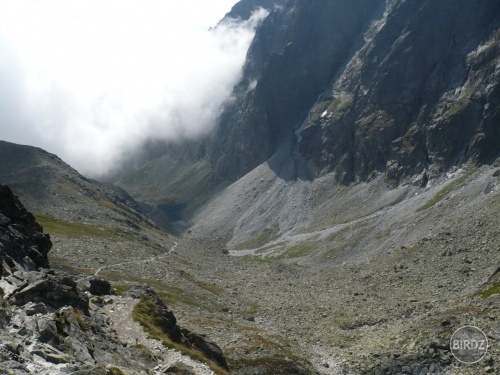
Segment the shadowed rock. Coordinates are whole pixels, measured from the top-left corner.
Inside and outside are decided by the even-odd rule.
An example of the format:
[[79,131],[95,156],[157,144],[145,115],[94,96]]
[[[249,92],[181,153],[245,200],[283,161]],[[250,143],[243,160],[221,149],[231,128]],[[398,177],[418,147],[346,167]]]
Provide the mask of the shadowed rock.
[[0,253],[2,257],[2,274],[11,273],[21,267],[26,267],[31,269],[46,268],[49,264],[47,255],[52,247],[50,236],[43,233],[43,229],[36,221],[33,215],[23,206],[19,200],[12,192],[9,187],[0,184]]

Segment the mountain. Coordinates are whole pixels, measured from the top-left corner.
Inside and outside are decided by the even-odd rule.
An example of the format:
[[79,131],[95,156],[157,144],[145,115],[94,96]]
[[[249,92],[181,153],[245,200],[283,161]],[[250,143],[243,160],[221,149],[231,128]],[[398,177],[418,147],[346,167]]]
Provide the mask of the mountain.
[[90,225],[128,225],[127,220],[141,221],[143,225],[151,227],[155,226],[150,219],[142,213],[138,205],[124,190],[112,185],[102,184],[85,178],[58,157],[38,148],[0,141],[0,183],[8,184],[33,212],[38,215],[55,219],[78,222],[83,222]]
[[[458,363],[448,349],[453,331],[469,323],[485,329],[492,342],[498,342],[497,322],[499,217],[500,200],[499,49],[500,8],[497,1],[487,0],[472,4],[466,1],[342,0],[290,0],[273,9],[257,31],[248,53],[241,80],[233,89],[233,99],[222,110],[216,130],[203,139],[173,144],[155,143],[139,167],[115,181],[134,197],[185,223],[181,243],[195,244],[211,255],[204,260],[222,274],[240,300],[246,301],[258,326],[281,333],[299,343],[300,350],[319,374],[423,374],[456,371],[473,374],[499,371],[494,348],[484,360],[470,367]],[[255,357],[244,357],[234,368],[245,373],[242,363],[256,365]]]
[[[141,201],[161,202],[186,207],[185,219],[217,193],[287,147],[290,159],[295,159],[296,174],[304,178],[320,177],[332,173],[341,184],[370,180],[380,174],[391,187],[406,183],[421,175],[423,184],[467,163],[480,164],[491,162],[499,155],[499,82],[498,78],[499,6],[495,0],[482,1],[480,6],[474,7],[467,1],[424,2],[368,0],[304,1],[295,0],[274,7],[257,32],[248,54],[243,77],[234,90],[235,101],[224,109],[217,130],[205,140],[158,147],[156,157],[134,174],[117,182]],[[247,15],[254,2],[240,2],[233,10]],[[140,176],[140,183],[134,182],[133,176]]]

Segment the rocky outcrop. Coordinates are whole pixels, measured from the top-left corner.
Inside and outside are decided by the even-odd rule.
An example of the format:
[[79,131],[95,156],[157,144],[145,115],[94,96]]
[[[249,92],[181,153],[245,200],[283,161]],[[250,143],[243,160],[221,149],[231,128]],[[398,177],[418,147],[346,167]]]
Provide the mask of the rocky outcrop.
[[2,278],[0,286],[4,299],[14,305],[23,306],[30,302],[44,304],[53,309],[57,309],[67,305],[73,306],[88,311],[88,299],[78,291],[74,280],[68,277],[60,277],[55,275],[49,270],[48,253],[52,246],[50,236],[43,232],[43,228],[37,223],[34,217],[23,205],[7,186],[0,185],[0,241],[2,261]]
[[106,280],[98,278],[93,278],[89,280],[90,285],[89,290],[89,291],[92,295],[101,296],[110,295],[111,293],[111,284]]
[[3,287],[7,286],[14,289],[10,293],[6,293],[4,296],[11,305],[23,306],[31,302],[36,303],[43,303],[53,310],[56,310],[65,306],[72,306],[88,313],[88,298],[77,289],[76,283],[71,277],[62,277],[51,274],[50,271],[44,270],[40,272],[31,271],[31,272],[18,271],[11,276],[4,279],[2,285]]
[[209,360],[212,361],[225,370],[230,370],[222,350],[216,344],[197,334],[177,325],[177,320],[174,315],[159,296],[149,286],[136,286],[125,293],[125,296],[140,299],[142,304],[147,304],[152,311],[151,314],[155,322],[155,326],[160,328],[169,338],[173,342],[200,353]]
[[43,229],[7,186],[0,185],[0,239],[2,255],[2,277],[0,281],[0,356],[4,359],[0,364],[0,372],[23,374],[59,374],[78,371],[85,373],[104,373],[113,366],[132,369],[130,373],[141,373],[157,365],[157,361],[145,350],[128,348],[121,344],[101,314],[90,310],[88,296],[80,291],[75,280],[69,277],[57,275],[48,268],[48,253],[52,245],[49,235],[43,233]]
[[25,269],[36,270],[43,267],[48,267],[48,260],[47,255],[52,246],[49,235],[43,233],[43,229],[36,221],[33,215],[25,209],[18,199],[7,186],[0,185],[0,254],[2,261],[2,276],[7,276],[20,269]]

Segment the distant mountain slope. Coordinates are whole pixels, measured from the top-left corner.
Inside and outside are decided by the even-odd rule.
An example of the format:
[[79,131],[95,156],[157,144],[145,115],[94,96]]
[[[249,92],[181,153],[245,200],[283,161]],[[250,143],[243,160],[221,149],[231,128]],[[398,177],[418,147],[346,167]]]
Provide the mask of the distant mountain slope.
[[71,222],[83,222],[93,225],[107,225],[132,226],[142,222],[145,226],[153,226],[151,220],[143,214],[135,201],[123,190],[117,187],[103,184],[85,178],[55,155],[49,153],[39,148],[0,141],[0,182],[10,186],[19,197],[24,201],[28,208],[36,214]]
[[[166,234],[158,230],[158,226],[146,215],[136,201],[121,188],[87,179],[56,156],[38,148],[0,141],[0,184],[8,185],[34,215],[45,231],[50,233],[54,240],[55,248],[51,254],[54,267],[70,271],[86,269],[85,273],[97,269],[104,263],[109,264],[123,262],[124,257],[143,256],[168,249],[171,242]],[[152,216],[162,221],[162,227],[171,227],[166,217],[159,212]]]

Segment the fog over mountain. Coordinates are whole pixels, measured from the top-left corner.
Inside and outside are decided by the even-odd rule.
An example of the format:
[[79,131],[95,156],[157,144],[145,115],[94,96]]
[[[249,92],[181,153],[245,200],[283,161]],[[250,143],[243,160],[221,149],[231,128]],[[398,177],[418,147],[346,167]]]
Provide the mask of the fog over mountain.
[[265,10],[256,11],[248,21],[227,20],[210,30],[234,4],[235,0],[173,2],[147,1],[66,2],[6,1],[0,0],[0,132],[3,140],[42,147],[57,154],[84,174],[97,177],[109,171],[144,141],[150,138],[169,140],[192,138],[212,130],[222,105],[230,98],[232,89],[241,76],[241,70],[256,27],[267,15]]

